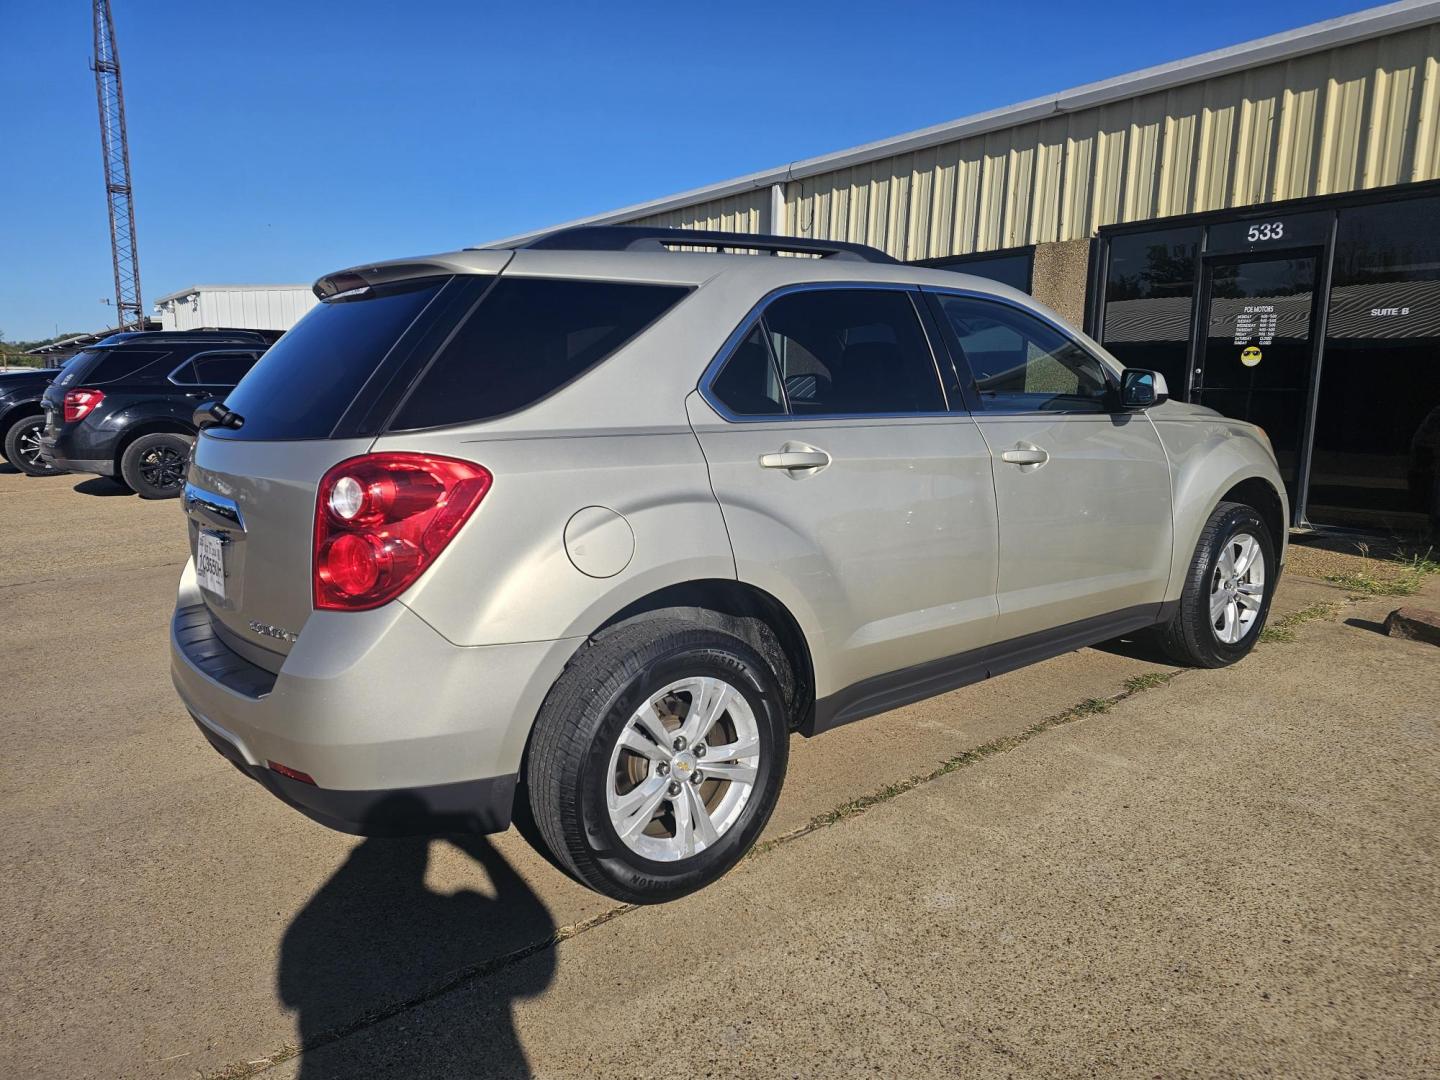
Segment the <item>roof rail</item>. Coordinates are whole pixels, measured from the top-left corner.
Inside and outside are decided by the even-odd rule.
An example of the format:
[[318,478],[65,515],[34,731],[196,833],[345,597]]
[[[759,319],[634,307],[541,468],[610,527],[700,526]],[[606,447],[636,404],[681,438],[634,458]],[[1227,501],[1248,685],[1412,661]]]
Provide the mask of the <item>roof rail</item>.
[[761,234],[640,226],[578,226],[549,233],[521,245],[523,249],[606,251],[666,251],[674,247],[708,247],[797,253],[841,260],[893,264],[899,261],[875,248],[855,243]]

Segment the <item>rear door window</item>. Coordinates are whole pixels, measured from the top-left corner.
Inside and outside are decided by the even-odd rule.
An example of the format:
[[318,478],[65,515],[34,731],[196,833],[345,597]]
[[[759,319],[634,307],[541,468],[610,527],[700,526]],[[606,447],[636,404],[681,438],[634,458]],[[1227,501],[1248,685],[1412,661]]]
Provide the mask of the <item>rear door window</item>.
[[221,387],[234,387],[256,363],[259,354],[254,352],[211,352],[198,355],[192,359],[195,381],[201,385]]
[[327,438],[368,380],[448,279],[429,278],[368,290],[319,303],[263,355],[225,402],[245,419],[242,429],[210,428],[207,435],[240,440],[278,440]]
[[901,415],[946,412],[946,404],[929,345],[909,295],[905,291],[865,289],[805,290],[780,297],[765,309],[763,322],[791,413],[797,416]]
[[581,280],[501,277],[431,364],[391,422],[391,430],[437,427],[490,419],[525,408],[596,366],[659,318],[690,291],[688,287]]

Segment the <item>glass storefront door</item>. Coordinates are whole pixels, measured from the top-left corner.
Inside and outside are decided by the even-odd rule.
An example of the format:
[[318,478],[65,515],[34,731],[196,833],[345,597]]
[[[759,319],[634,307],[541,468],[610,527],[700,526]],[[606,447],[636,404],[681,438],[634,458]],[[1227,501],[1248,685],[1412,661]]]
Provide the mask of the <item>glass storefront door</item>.
[[1314,320],[1322,252],[1299,251],[1282,255],[1270,254],[1207,258],[1202,277],[1202,334],[1191,379],[1190,399],[1232,417],[1256,423],[1265,429],[1274,446],[1281,471],[1294,506],[1315,350]]

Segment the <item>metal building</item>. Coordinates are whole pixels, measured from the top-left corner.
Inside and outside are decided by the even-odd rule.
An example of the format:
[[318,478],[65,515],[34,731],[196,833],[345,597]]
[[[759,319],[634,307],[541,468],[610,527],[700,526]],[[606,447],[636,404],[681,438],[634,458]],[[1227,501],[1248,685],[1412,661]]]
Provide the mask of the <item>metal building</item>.
[[302,285],[195,285],[161,297],[155,305],[163,330],[192,330],[204,327],[215,327],[285,331],[295,324],[306,312],[318,302],[310,286]]
[[1273,438],[1299,523],[1410,528],[1440,514],[1440,72],[1440,0],[1407,0],[906,134],[566,224],[641,223],[846,240],[872,244],[899,258],[993,277],[1032,292],[1130,363],[1162,370],[1175,394],[1263,424]]

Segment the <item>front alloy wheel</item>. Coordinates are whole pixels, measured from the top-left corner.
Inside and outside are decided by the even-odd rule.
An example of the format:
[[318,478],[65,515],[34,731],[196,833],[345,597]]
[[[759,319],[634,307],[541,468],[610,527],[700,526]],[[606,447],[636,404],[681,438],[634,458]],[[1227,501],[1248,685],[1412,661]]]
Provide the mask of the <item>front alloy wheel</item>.
[[1223,644],[1236,645],[1254,628],[1265,597],[1265,558],[1259,540],[1249,533],[1239,532],[1230,537],[1220,551],[1211,576],[1210,609],[1213,631]]
[[1234,663],[1247,654],[1259,638],[1267,616],[1278,570],[1275,542],[1263,518],[1252,506],[1224,501],[1217,506],[1202,529],[1178,603],[1167,621],[1155,628],[1160,646],[1174,661],[1194,666],[1219,667]]

